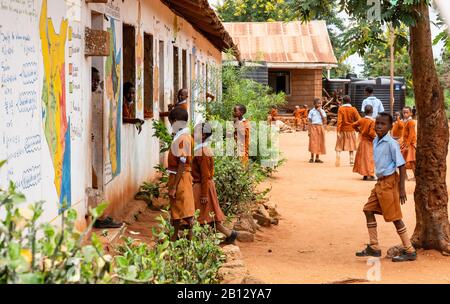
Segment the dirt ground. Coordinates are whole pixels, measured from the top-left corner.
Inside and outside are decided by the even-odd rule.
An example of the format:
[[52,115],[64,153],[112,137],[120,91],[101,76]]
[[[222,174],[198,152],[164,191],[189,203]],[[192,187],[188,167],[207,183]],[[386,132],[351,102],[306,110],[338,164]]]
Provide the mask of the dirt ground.
[[[239,243],[244,259],[252,275],[268,283],[329,283],[349,279],[366,279],[368,271],[374,266],[367,265],[367,258],[355,258],[355,251],[364,248],[368,239],[365,221],[362,208],[375,182],[362,181],[360,176],[353,173],[348,163],[348,153],[342,155],[340,168],[336,168],[334,147],[337,133],[331,131],[326,133],[327,155],[323,156],[324,164],[309,164],[308,137],[306,132],[281,134],[280,142],[282,151],[287,162],[263,187],[271,186],[270,199],[278,205],[278,210],[282,217],[279,225],[258,232],[255,243]],[[417,262],[393,263],[387,258],[381,258],[381,283],[450,283],[450,257],[444,257],[439,252],[420,250]],[[401,243],[392,223],[385,223],[382,217],[377,217],[379,241],[384,255],[389,247]],[[415,218],[413,194],[415,183],[410,180],[407,184],[408,202],[403,207],[404,220],[411,236],[415,223]]]

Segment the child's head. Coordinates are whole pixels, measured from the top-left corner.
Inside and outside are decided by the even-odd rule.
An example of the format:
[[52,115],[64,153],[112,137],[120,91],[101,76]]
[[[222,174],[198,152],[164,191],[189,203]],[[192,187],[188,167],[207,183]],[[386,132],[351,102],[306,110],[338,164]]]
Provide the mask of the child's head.
[[[194,131],[196,135],[195,138],[199,138],[201,137],[201,141],[203,142],[207,140],[212,134],[212,128],[210,124],[208,123],[200,123],[195,126]],[[201,133],[201,136],[198,136],[200,135]]]
[[412,114],[412,110],[411,107],[407,106],[405,107],[404,107],[402,111],[403,115],[404,120],[405,119],[409,119],[410,118]]
[[346,95],[343,97],[343,100],[344,104],[351,104],[351,100],[350,96]]
[[382,112],[380,113],[379,113],[376,119],[375,128],[376,133],[378,137],[382,137],[386,135],[392,128],[393,121],[393,117],[388,113],[386,112]]
[[240,119],[245,115],[247,110],[245,106],[246,105],[239,104],[234,107],[233,116]]
[[368,86],[368,87],[365,88],[365,92],[367,96],[371,96],[372,95],[374,90],[373,87]]
[[124,95],[125,101],[129,103],[133,103],[135,100],[135,89],[134,84],[130,83],[132,82],[127,82],[125,83],[124,84]]
[[304,109],[308,109],[308,105],[306,104],[304,104],[303,107]]
[[366,116],[371,116],[373,113],[373,107],[370,105],[366,105],[364,109],[364,112]]
[[184,109],[180,107],[175,107],[171,112],[170,110],[169,117],[168,117],[171,124],[172,125],[173,125],[177,122],[182,122],[186,123],[188,121],[189,117],[188,112]]
[[92,76],[91,83],[91,91],[94,92],[98,89],[100,82],[100,75],[99,70],[94,67],[92,67],[91,72],[91,78]]
[[314,107],[317,109],[321,107],[322,105],[322,100],[319,98],[315,98],[314,101]]
[[178,92],[178,93],[177,97],[178,101],[182,101],[187,100],[188,96],[188,90],[186,89],[180,89]]
[[401,116],[400,111],[399,113],[398,111],[394,113],[394,120],[398,120],[397,119],[401,118]]

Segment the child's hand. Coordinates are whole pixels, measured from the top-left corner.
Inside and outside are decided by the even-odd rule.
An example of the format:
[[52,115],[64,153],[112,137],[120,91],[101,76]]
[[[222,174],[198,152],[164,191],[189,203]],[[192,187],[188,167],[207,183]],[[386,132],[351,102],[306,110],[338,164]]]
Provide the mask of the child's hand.
[[206,205],[208,202],[208,198],[206,197],[202,197],[200,198],[200,202],[202,205]]
[[404,187],[400,187],[400,199],[401,205],[405,204],[407,200],[407,197],[406,192]]
[[176,189],[173,189],[169,190],[168,194],[169,198],[174,199],[175,199],[176,195]]

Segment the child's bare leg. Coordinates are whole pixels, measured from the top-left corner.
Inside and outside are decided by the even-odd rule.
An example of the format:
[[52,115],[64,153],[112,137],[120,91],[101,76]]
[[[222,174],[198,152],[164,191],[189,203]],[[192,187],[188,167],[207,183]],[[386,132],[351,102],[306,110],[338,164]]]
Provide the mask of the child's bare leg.
[[174,228],[174,232],[172,236],[171,237],[171,241],[176,241],[178,239],[178,235],[180,226],[180,220],[172,220],[172,224]]
[[350,165],[353,165],[354,163],[354,151],[350,151],[349,154],[350,161]]
[[340,153],[341,155],[340,151],[336,151],[336,159],[335,166],[338,167],[340,166]]
[[187,222],[188,226],[188,233],[187,238],[188,240],[192,240],[193,236],[193,232],[192,229],[194,221],[193,222],[193,217],[191,217],[183,219]]
[[311,155],[310,162],[314,162],[314,155],[312,152]]
[[217,230],[218,231],[225,235],[227,237],[231,236],[232,231],[224,226],[221,222],[216,222],[214,223]]
[[407,231],[407,229],[405,225],[402,220],[396,220],[398,221],[394,221],[394,224],[404,247],[404,248],[407,253],[414,253],[415,251],[414,247],[413,247],[408,234]]
[[367,229],[368,227],[369,241],[370,239],[369,245],[372,249],[376,250],[380,250],[378,239],[377,230],[377,223],[374,212],[368,211],[364,211],[365,217],[366,215]]

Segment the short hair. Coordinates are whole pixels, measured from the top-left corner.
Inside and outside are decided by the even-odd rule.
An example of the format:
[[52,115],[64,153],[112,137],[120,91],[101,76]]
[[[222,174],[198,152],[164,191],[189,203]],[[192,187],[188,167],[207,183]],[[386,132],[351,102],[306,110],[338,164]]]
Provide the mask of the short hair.
[[320,102],[323,101],[319,98],[315,98],[314,101],[314,105],[315,105]]
[[410,106],[407,106],[403,107],[403,109],[407,109],[411,112],[412,112],[412,108]]
[[242,104],[238,104],[234,107],[237,108],[241,111],[241,112],[243,115],[246,114],[247,110],[246,106]]
[[391,125],[392,125],[394,121],[392,115],[390,113],[386,112],[382,112],[377,114],[379,115],[377,116],[383,117],[387,117]]
[[188,112],[184,109],[180,107],[176,107],[171,111],[170,112],[168,117],[170,121],[183,121],[187,122],[189,118],[189,116]]
[[206,123],[200,123],[195,126],[195,131],[197,132],[201,131],[201,134],[203,134],[208,138],[212,135],[213,131],[212,132],[212,127],[209,123],[205,122]]
[[125,95],[131,90],[129,89],[135,88],[133,83],[129,82],[125,82],[123,86],[124,88],[124,93]]
[[372,94],[374,90],[373,87],[369,86],[367,87],[365,87],[365,92],[370,93],[368,94]]
[[364,109],[364,113],[366,114],[371,113],[373,113],[373,109],[372,105],[366,105]]
[[91,74],[93,74],[98,73],[99,75],[99,70],[97,68],[93,67],[91,69]]
[[345,95],[344,97],[343,95],[343,101],[347,103],[351,103],[351,97],[349,95]]

